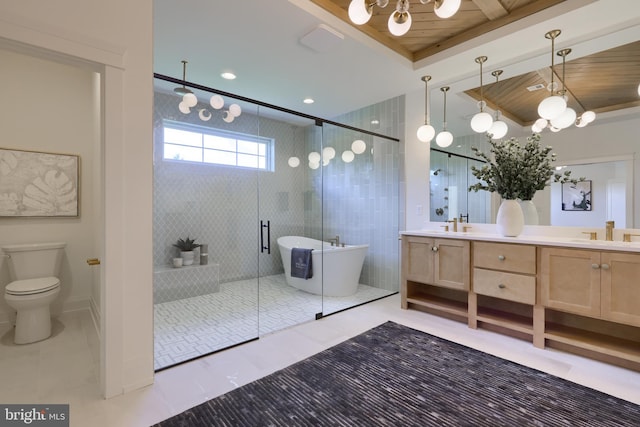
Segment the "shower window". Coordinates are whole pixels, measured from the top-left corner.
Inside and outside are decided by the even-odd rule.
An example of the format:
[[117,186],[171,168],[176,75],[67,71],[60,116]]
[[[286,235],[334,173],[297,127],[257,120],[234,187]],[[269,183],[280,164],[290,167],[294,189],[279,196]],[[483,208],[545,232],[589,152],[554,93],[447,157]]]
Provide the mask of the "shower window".
[[221,130],[184,123],[165,121],[163,127],[164,132],[163,157],[166,160],[205,163],[273,171],[273,139]]

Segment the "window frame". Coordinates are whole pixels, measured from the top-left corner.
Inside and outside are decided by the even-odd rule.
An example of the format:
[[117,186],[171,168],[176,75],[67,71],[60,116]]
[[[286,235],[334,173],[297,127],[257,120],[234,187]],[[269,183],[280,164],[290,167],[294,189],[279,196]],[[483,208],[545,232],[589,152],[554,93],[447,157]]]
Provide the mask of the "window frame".
[[[275,171],[274,151],[275,143],[274,139],[258,135],[254,135],[195,124],[184,122],[163,119],[162,124],[162,161],[179,163],[184,164],[196,164],[205,166],[226,167],[249,170],[273,172]],[[165,138],[165,128],[194,133],[200,136],[200,145],[195,145],[181,144],[173,142],[167,142]],[[166,145],[172,146],[193,148],[200,151],[200,160],[181,159],[165,157]],[[227,150],[211,148],[206,148],[206,136],[212,136],[234,141],[235,150]],[[218,163],[205,160],[207,152],[212,153],[216,152],[223,153],[233,153],[235,160],[235,164],[227,163]],[[260,150],[258,145],[258,154],[247,153],[238,148],[242,142],[246,142],[260,144],[264,145],[264,156],[260,155]],[[264,169],[259,166],[256,167],[239,164],[239,156],[248,156],[254,156],[258,161],[264,157]]]

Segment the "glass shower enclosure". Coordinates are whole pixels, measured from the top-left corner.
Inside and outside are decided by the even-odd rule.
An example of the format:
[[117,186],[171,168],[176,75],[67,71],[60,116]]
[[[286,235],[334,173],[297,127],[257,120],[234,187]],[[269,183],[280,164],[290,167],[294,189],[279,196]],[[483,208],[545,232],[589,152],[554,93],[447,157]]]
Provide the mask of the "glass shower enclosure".
[[[154,295],[155,369],[160,370],[206,354],[259,338],[263,335],[399,292],[399,259],[398,242],[399,142],[392,138],[285,110],[277,107],[156,74],[154,125]],[[172,259],[181,257],[174,243],[188,237],[200,244],[193,265],[174,268]],[[291,255],[291,247],[308,250],[313,272],[309,278],[293,277],[291,268],[299,260]],[[175,92],[188,87],[195,99]],[[345,276],[356,276],[346,284]]]

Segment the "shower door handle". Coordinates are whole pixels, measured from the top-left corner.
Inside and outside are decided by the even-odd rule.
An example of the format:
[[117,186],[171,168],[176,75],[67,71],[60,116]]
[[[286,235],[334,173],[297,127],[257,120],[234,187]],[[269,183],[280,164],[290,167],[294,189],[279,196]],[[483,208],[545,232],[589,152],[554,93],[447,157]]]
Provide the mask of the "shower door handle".
[[[267,221],[266,225],[263,221],[261,219],[260,224],[260,239],[261,251],[263,254],[266,249],[268,254],[270,254],[270,240],[271,242],[270,235],[270,221]],[[265,227],[267,230],[267,244],[265,247],[264,240],[264,231]]]

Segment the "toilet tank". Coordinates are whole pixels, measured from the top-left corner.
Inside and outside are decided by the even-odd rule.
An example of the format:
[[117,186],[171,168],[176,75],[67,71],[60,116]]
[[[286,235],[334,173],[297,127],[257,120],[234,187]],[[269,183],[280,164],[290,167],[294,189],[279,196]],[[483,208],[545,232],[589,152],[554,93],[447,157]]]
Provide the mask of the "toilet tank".
[[66,243],[62,242],[46,243],[20,244],[2,246],[2,249],[7,259],[11,281],[52,276],[58,277],[64,250]]

